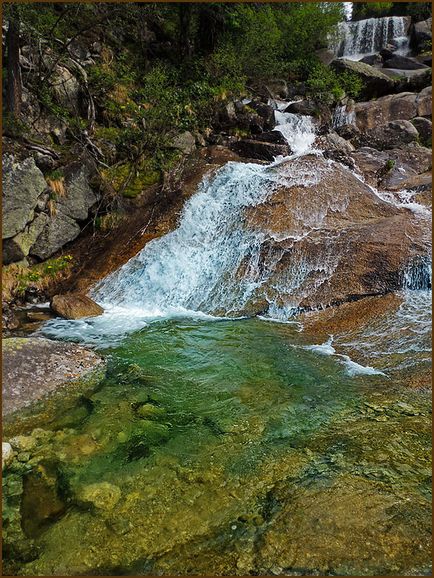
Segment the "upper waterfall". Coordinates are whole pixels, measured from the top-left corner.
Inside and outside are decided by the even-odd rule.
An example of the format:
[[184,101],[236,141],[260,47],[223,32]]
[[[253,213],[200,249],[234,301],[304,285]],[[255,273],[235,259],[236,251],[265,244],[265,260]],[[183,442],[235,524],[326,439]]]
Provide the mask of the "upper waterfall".
[[361,58],[366,55],[378,52],[388,44],[392,44],[397,48],[396,52],[400,54],[404,54],[408,52],[409,39],[407,35],[407,18],[399,16],[389,16],[391,17],[372,18],[356,21],[341,22],[338,26],[337,32],[331,43],[331,47],[337,57],[344,57],[356,60]]

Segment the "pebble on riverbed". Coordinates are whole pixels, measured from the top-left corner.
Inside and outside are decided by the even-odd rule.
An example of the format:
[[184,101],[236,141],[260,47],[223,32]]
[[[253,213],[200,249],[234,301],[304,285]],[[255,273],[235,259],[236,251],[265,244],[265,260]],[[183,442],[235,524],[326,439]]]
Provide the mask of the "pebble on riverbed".
[[12,447],[10,443],[6,442],[2,442],[2,470],[9,466],[12,462],[14,458],[14,452]]

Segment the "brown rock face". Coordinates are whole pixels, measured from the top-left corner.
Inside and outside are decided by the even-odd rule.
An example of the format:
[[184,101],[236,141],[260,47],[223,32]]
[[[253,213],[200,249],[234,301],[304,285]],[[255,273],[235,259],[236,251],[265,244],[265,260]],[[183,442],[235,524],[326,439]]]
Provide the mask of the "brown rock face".
[[431,116],[432,92],[431,86],[423,89],[420,93],[408,92],[404,92],[397,94],[392,94],[370,101],[356,103],[355,108],[357,127],[362,130],[370,129],[388,122],[398,120],[410,120],[418,116]]
[[371,147],[364,147],[351,153],[351,157],[355,163],[356,168],[363,176],[367,183],[382,189],[393,190],[397,190],[405,188],[412,188],[422,183],[416,176],[424,174],[423,183],[428,183],[431,177],[432,154],[430,149],[411,143],[411,144],[395,149],[384,151],[379,151]]
[[363,146],[372,146],[379,150],[392,149],[416,141],[419,137],[419,133],[413,124],[406,120],[400,120],[398,121],[391,121],[386,124],[375,127],[371,129],[368,129],[361,134],[358,140]]
[[[398,289],[402,284],[403,269],[417,256],[427,254],[429,245],[429,224],[426,217],[384,201],[354,175],[337,163],[312,156],[291,161],[278,169],[306,173],[306,184],[279,188],[265,203],[248,209],[246,225],[265,234],[259,261],[256,266],[259,271],[269,271],[260,287],[260,295],[265,295],[268,301],[285,308],[315,308],[352,300],[368,295],[382,294]],[[251,263],[246,263],[245,270],[238,271],[239,275],[251,274]]]
[[77,319],[85,317],[92,317],[100,315],[104,312],[104,309],[87,296],[80,294],[66,294],[64,295],[56,295],[52,298],[51,307],[56,314],[67,319]]

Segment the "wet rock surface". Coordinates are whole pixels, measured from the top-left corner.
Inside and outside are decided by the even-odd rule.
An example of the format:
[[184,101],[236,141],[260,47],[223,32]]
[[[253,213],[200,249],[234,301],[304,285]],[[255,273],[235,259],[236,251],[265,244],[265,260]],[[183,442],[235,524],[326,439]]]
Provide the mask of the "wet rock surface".
[[[269,236],[262,248],[258,269],[270,270],[270,274],[261,286],[261,292],[266,294],[268,301],[299,307],[317,307],[349,300],[365,295],[386,293],[397,289],[402,285],[403,272],[410,261],[418,255],[429,254],[429,222],[404,208],[399,208],[381,199],[351,173],[335,163],[317,158],[305,157],[288,163],[288,169],[305,170],[307,179],[313,178],[306,187],[297,186],[280,189],[262,204],[247,211],[247,226],[262,230]],[[246,272],[241,269],[238,274],[242,275]]]

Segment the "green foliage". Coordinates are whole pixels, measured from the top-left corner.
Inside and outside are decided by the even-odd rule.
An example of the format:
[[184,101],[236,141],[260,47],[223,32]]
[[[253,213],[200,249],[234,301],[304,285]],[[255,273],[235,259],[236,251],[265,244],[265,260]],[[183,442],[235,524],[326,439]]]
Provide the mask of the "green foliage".
[[310,95],[320,101],[330,104],[339,100],[346,94],[352,98],[357,98],[363,87],[363,82],[357,75],[348,71],[339,74],[328,67],[320,63],[316,63],[310,67],[306,84],[308,88]]
[[61,273],[69,269],[73,263],[73,257],[70,255],[64,255],[57,258],[53,258],[32,267],[19,267],[15,265],[11,265],[7,269],[6,277],[10,277],[7,281],[9,285],[13,284],[13,293],[21,297],[31,285],[35,285],[39,288],[44,288]]
[[394,167],[396,163],[396,161],[392,159],[388,159],[385,164],[385,170],[387,173],[391,171]]
[[362,79],[358,75],[353,73],[350,71],[346,71],[338,75],[338,82],[339,84],[347,95],[352,98],[357,99],[360,95],[364,85]]
[[358,2],[353,4],[353,18],[362,19],[373,17],[380,17],[389,15],[392,12],[393,4],[392,2]]
[[142,159],[139,163],[135,164],[129,163],[122,164],[111,167],[102,171],[102,176],[105,181],[108,182],[115,192],[121,194],[127,198],[134,198],[141,194],[145,187],[156,184],[160,181],[161,175],[156,162],[154,159]]
[[311,61],[315,50],[327,44],[327,36],[342,17],[342,3],[295,2],[270,5],[266,4],[238,4],[233,7],[228,20],[229,38],[237,53],[244,73],[253,78],[267,78],[285,75],[296,70],[302,75],[303,65]]

